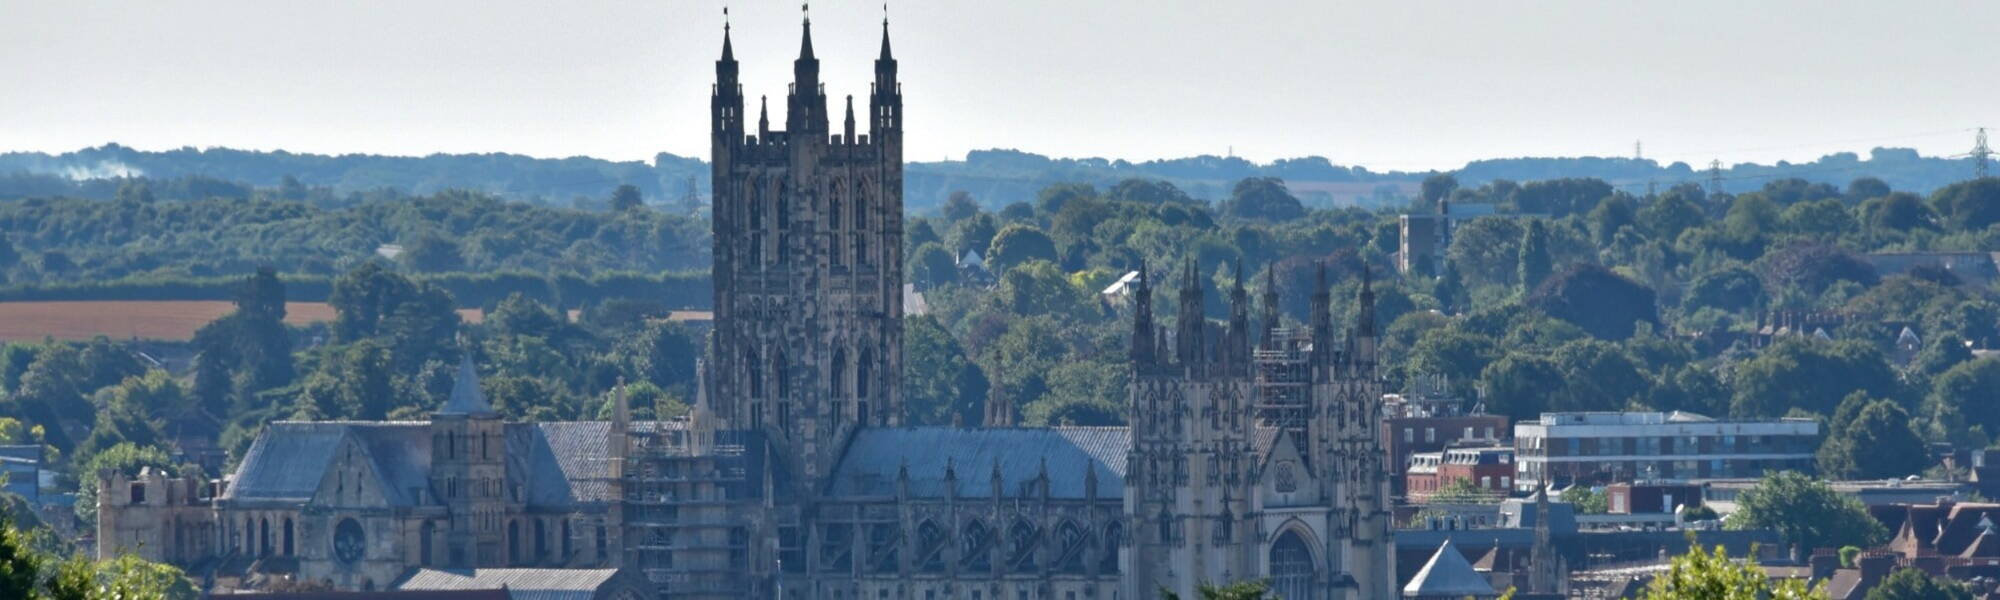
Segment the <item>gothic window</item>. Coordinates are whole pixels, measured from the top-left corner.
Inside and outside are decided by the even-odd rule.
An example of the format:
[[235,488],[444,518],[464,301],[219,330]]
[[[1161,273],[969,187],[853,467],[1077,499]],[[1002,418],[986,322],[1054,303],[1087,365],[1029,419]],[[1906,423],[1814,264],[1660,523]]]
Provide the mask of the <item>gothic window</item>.
[[777,392],[776,397],[781,400],[789,399],[790,395],[789,378],[787,374],[785,353],[781,350],[774,352],[771,370]]
[[1036,551],[1039,545],[1039,531],[1025,520],[1016,520],[1009,529],[1010,552],[1009,561],[1013,572],[1020,573],[1034,572],[1037,568]]
[[966,525],[961,536],[961,566],[967,570],[977,572],[990,570],[991,566],[990,554],[994,542],[992,533],[982,522],[975,520]]
[[1269,551],[1271,590],[1279,597],[1291,600],[1318,600],[1323,597],[1317,593],[1314,584],[1314,563],[1311,549],[1296,530],[1289,530],[1280,535]]
[[860,353],[859,359],[856,363],[855,390],[855,398],[868,398],[870,393],[871,378],[873,374],[872,364],[874,359],[871,349],[863,348]]
[[827,524],[821,529],[822,537],[820,541],[820,565],[823,572],[850,572],[852,567],[852,543],[850,539],[852,526],[848,524]]
[[286,517],[283,521],[282,532],[282,556],[290,556],[294,555],[294,523],[290,517]]
[[1216,527],[1213,533],[1213,543],[1217,545],[1223,545],[1231,543],[1234,538],[1234,516],[1226,507],[1221,515],[1217,518]]
[[546,556],[548,550],[546,524],[545,520],[541,519],[535,519],[532,521],[533,531],[533,543],[534,551],[533,558],[538,561]]
[[919,572],[936,573],[944,571],[945,547],[949,540],[944,530],[933,521],[927,520],[918,525],[918,549],[914,562]]
[[832,396],[837,397],[848,397],[849,390],[847,385],[848,363],[847,356],[843,347],[835,350],[831,366],[831,372],[830,379]]
[[834,267],[841,267],[843,264],[844,246],[843,242],[844,236],[838,233],[832,233],[827,236],[828,244],[827,253],[829,266]]
[[789,228],[790,208],[791,204],[787,188],[781,183],[776,186],[774,198],[777,229],[784,230]]
[[1105,573],[1114,574],[1119,572],[1118,558],[1123,542],[1123,530],[1122,523],[1114,520],[1105,527],[1103,551],[1100,558],[1099,571]]
[[762,364],[754,349],[747,349],[744,366],[749,369],[746,375],[749,380],[750,396],[760,398],[764,396],[764,377],[757,367]]
[[749,218],[750,230],[763,230],[764,224],[763,194],[758,193],[761,188],[767,187],[768,184],[761,186],[753,183],[747,195],[746,202]]
[[853,237],[853,242],[855,258],[853,264],[857,267],[866,267],[870,265],[869,249],[868,245],[867,238],[864,234],[856,233]]
[[901,533],[895,524],[876,524],[869,527],[868,535],[869,565],[875,573],[893,573],[899,570],[898,552],[902,541]]
[[828,211],[828,230],[837,231],[841,229],[843,208],[842,198],[844,191],[837,180],[829,190]]
[[359,561],[365,553],[365,534],[360,524],[352,518],[342,520],[336,525],[333,538],[333,555],[339,562],[351,565]]
[[[865,192],[857,195],[853,204],[853,225],[856,230],[868,229],[868,216],[867,205],[868,196]],[[869,189],[868,181],[864,180],[862,184],[863,190]]]
[[1171,543],[1174,538],[1173,531],[1174,527],[1173,518],[1163,507],[1157,518],[1157,532],[1158,540],[1162,543]]
[[1058,539],[1061,549],[1056,564],[1058,569],[1066,573],[1085,573],[1085,561],[1089,546],[1088,534],[1075,521],[1065,520],[1058,528]]
[[1220,472],[1220,460],[1218,456],[1211,454],[1208,459],[1206,478],[1207,485],[1216,485]]
[[433,564],[433,550],[435,527],[432,522],[427,520],[421,524],[419,532],[419,545],[420,549],[419,558],[420,565],[429,566]]

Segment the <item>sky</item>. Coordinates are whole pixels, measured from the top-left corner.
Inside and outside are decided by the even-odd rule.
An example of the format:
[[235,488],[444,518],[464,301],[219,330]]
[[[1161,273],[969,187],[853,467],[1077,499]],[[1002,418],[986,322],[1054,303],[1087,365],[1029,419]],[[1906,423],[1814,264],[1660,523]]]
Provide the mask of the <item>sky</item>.
[[[1894,145],[1947,156],[1971,149],[1975,126],[2000,126],[2000,77],[1994,77],[2000,2],[1985,1],[1397,1],[927,0],[891,2],[887,15],[906,97],[906,161],[961,160],[969,149],[1012,148],[1055,156],[1148,159],[1227,153],[1259,161],[1311,155],[1379,170],[1450,169],[1481,158],[1634,154],[1666,162],[1809,161],[1823,154]],[[427,154],[489,152],[647,160],[660,151],[707,158],[708,97],[722,35],[724,2],[709,0],[347,0],[339,2],[277,0],[0,0],[0,151],[65,151],[112,142],[149,150],[194,146],[323,153]],[[738,1],[729,8],[746,94],[774,96],[776,124],[799,45],[800,4]],[[830,97],[866,95],[881,34],[881,3],[820,1],[811,6],[815,47]]]

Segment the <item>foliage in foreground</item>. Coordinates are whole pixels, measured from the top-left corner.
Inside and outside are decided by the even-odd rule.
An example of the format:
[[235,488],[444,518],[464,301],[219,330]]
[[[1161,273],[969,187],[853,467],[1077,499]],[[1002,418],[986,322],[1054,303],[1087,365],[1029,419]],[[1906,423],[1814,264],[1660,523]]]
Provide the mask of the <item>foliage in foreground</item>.
[[1719,546],[1711,553],[1692,543],[1687,554],[1673,558],[1669,570],[1655,577],[1640,598],[1644,600],[1803,600],[1828,598],[1823,586],[1811,586],[1800,580],[1774,580],[1767,576],[1754,559],[1739,562],[1730,560],[1725,549]]

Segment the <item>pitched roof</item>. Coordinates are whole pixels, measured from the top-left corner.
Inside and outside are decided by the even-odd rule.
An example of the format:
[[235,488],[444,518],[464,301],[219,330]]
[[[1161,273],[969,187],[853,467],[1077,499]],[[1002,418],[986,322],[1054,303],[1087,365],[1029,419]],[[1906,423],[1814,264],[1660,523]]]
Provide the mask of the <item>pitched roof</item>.
[[882,496],[895,494],[898,471],[907,464],[911,496],[944,498],[947,490],[946,467],[954,470],[958,497],[985,497],[993,495],[992,474],[997,464],[1004,496],[1025,495],[1046,464],[1051,498],[1078,499],[1086,497],[1086,474],[1095,472],[1098,498],[1122,498],[1126,455],[1132,446],[1129,428],[1117,427],[987,428],[909,427],[864,429],[857,432],[832,474],[827,493],[833,496]]
[[454,382],[453,388],[446,404],[438,413],[442,414],[493,415],[494,411],[483,395],[477,373],[468,353],[462,356]]
[[609,482],[609,422],[590,421],[586,422],[554,422],[509,424],[507,432],[509,468],[516,479],[526,481],[529,505],[567,506],[580,502],[601,502],[613,499]]
[[589,600],[619,573],[615,569],[486,568],[482,569],[417,569],[394,587],[398,590],[457,590],[506,589],[513,600]]
[[1447,537],[1432,557],[1403,589],[1404,596],[1460,598],[1466,596],[1487,597],[1496,595],[1492,585],[1475,571]]
[[[377,475],[377,486],[391,506],[412,506],[431,502],[423,491],[428,488],[431,463],[431,431],[429,422],[284,422],[273,423],[255,440],[239,466],[222,498],[236,502],[305,503],[312,499],[345,440],[353,439]],[[609,482],[609,422],[578,422],[512,423],[505,424],[506,464],[509,479],[525,483],[528,505],[559,507],[612,500]]]

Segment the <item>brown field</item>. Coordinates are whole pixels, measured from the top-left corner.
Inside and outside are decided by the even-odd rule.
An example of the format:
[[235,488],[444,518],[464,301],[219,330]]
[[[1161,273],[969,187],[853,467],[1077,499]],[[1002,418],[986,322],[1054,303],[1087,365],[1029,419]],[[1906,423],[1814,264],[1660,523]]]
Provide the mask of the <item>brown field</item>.
[[[25,301],[21,302],[0,302],[0,341],[38,341],[51,337],[58,340],[87,340],[101,335],[116,339],[190,340],[198,328],[232,311],[233,303],[226,301]],[[333,320],[335,313],[331,306],[320,302],[287,302],[286,324],[300,325]],[[477,323],[484,315],[476,308],[457,311],[466,322]]]

